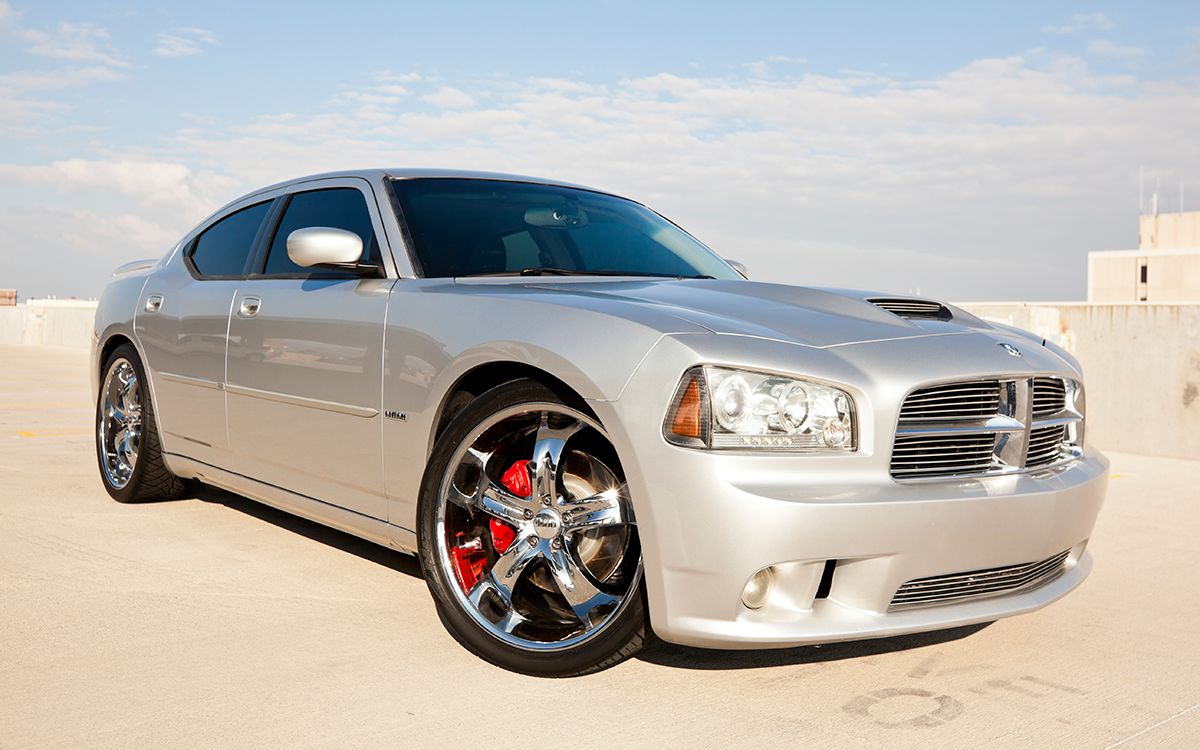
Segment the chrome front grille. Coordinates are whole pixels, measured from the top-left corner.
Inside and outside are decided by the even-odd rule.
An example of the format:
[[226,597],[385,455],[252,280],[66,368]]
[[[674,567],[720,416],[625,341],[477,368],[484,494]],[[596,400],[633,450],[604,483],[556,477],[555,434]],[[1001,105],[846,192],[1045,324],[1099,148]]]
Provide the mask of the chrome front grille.
[[1033,416],[1037,417],[1051,415],[1065,408],[1066,400],[1066,388],[1063,380],[1056,378],[1034,378],[1033,385]]
[[959,436],[943,436],[935,438],[919,437],[898,437],[893,451],[891,474],[898,478],[913,478],[934,475],[942,477],[985,473],[991,466],[996,440],[996,435],[969,435]]
[[1081,456],[1083,433],[1083,398],[1080,386],[1073,380],[1049,377],[1029,378],[1000,378],[937,384],[918,388],[905,399],[900,411],[890,467],[891,476],[898,481],[923,481],[1011,473],[1048,467]]
[[1060,456],[1060,447],[1065,440],[1066,426],[1059,424],[1031,429],[1026,461],[1026,467],[1031,468],[1044,466],[1054,463]]
[[909,581],[898,589],[888,608],[887,612],[998,596],[1030,591],[1050,583],[1066,571],[1065,564],[1069,555],[1069,550],[1042,561],[1019,565],[988,569],[950,575],[928,577]]
[[900,413],[900,424],[927,421],[985,419],[997,413],[1000,395],[999,381],[979,381],[938,385],[917,390],[906,399]]

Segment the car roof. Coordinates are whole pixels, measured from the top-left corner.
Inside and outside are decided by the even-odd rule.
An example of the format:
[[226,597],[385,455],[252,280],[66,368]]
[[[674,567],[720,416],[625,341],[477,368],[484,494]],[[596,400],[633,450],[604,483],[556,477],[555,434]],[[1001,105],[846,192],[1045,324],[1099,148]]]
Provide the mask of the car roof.
[[258,196],[272,191],[294,187],[309,182],[333,178],[357,177],[373,183],[381,177],[388,179],[425,179],[434,178],[457,179],[494,180],[537,184],[583,190],[621,197],[608,191],[569,182],[498,172],[431,168],[388,168],[332,171],[299,177],[266,186],[242,195],[213,212],[195,227],[200,228],[232,207]]
[[339,177],[357,177],[372,180],[381,176],[392,179],[428,179],[432,178],[457,179],[493,180],[530,183],[586,190],[593,192],[608,193],[608,191],[563,181],[499,172],[447,169],[431,168],[388,168],[382,169],[347,170],[322,173],[295,178],[264,187],[241,196],[235,202],[263,193],[302,184],[306,182]]

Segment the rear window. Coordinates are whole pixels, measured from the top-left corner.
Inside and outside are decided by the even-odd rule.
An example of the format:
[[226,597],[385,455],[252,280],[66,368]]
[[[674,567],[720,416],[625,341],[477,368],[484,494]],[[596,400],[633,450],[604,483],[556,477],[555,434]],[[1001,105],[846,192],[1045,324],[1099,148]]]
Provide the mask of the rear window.
[[198,273],[204,276],[238,276],[243,275],[259,229],[271,205],[271,201],[266,201],[225,217],[207,229],[197,240],[190,256],[192,264]]

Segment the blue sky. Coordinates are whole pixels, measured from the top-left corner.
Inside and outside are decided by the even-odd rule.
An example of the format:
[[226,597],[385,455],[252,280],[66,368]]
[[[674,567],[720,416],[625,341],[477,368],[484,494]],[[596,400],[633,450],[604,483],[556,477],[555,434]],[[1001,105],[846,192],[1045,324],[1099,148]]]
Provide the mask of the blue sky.
[[1200,3],[929,3],[387,3],[213,2],[166,7],[148,3],[19,2],[0,2],[0,280],[22,296],[97,296],[110,269],[128,260],[159,255],[206,214],[242,193],[286,178],[332,169],[374,166],[440,166],[541,175],[610,189],[659,209],[724,255],[744,261],[757,279],[926,294],[947,300],[1081,299],[1088,250],[1136,247],[1139,173],[1169,208],[1200,210]]

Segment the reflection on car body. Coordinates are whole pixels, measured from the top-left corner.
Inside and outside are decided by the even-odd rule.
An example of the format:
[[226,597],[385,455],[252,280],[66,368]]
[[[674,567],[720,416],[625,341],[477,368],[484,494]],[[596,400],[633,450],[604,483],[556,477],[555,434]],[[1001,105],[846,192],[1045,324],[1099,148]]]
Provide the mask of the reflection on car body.
[[417,556],[446,624],[468,648],[502,667],[535,675],[575,675],[605,668],[635,653],[652,633],[671,642],[713,648],[773,647],[892,635],[983,622],[1040,608],[1079,586],[1092,566],[1086,548],[1106,487],[1108,462],[1085,441],[1086,405],[1079,363],[1055,345],[931,299],[753,282],[675,225],[639,204],[588,188],[509,175],[422,170],[383,170],[320,175],[265,188],[233,202],[203,222],[158,262],[125,266],[109,281],[97,310],[93,365],[99,466],[109,494],[124,502],[177,496],[188,479],[210,483]]

